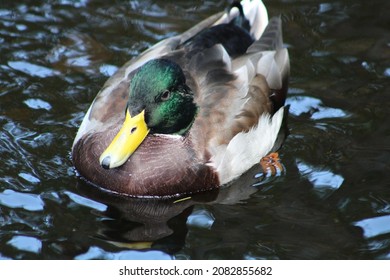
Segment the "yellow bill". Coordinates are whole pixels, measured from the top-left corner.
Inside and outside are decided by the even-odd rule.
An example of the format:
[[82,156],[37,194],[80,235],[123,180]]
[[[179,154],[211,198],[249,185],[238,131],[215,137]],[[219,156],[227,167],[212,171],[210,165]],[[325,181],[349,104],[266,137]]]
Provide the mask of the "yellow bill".
[[120,166],[126,162],[127,160],[133,153],[143,141],[149,132],[149,130],[145,122],[144,115],[144,111],[133,117],[132,118],[130,114],[127,109],[124,123],[122,127],[111,143],[107,148],[102,154],[99,159],[101,166],[106,169],[113,168]]

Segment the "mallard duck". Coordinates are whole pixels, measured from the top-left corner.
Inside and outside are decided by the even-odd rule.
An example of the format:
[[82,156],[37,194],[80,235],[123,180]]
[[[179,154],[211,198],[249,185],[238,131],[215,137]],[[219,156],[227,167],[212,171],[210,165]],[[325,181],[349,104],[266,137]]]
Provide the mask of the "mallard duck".
[[162,197],[189,194],[221,187],[236,179],[253,166],[271,151],[282,124],[289,72],[289,58],[287,49],[283,47],[280,16],[268,20],[267,10],[261,0],[244,0],[233,4],[224,12],[213,15],[182,34],[163,40],[123,66],[105,84],[94,100],[80,126],[72,148],[72,160],[79,175],[91,183],[109,191],[130,196],[151,197]]

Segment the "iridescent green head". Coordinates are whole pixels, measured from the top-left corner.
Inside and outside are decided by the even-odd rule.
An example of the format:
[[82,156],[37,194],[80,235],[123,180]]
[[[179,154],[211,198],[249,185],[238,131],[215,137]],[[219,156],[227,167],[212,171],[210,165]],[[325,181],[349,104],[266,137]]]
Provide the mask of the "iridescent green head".
[[128,105],[128,110],[132,116],[138,115],[143,110],[145,110],[145,121],[152,133],[183,134],[189,127],[195,118],[196,110],[196,106],[193,99],[193,94],[186,84],[186,79],[180,66],[172,61],[165,59],[156,59],[148,62],[142,66],[134,76],[131,82]]
[[186,80],[183,72],[179,65],[167,59],[154,59],[141,66],[130,82],[129,99],[127,106],[125,122],[120,130],[106,150],[101,155],[99,160],[101,165],[106,169],[118,167],[125,163],[126,161],[144,140],[149,132],[155,133],[172,134],[183,134],[187,132],[193,123],[196,113],[197,108],[193,99],[193,93],[186,84]]

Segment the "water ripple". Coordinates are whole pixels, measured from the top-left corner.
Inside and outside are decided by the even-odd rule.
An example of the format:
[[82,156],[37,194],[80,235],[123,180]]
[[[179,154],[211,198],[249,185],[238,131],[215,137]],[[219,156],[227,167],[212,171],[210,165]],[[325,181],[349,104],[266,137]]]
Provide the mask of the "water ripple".
[[211,213],[205,209],[200,209],[196,210],[188,217],[187,222],[188,225],[197,227],[201,228],[210,229],[214,223],[215,219]]
[[35,98],[31,98],[24,101],[24,102],[29,108],[34,109],[43,109],[49,111],[52,109],[52,106],[47,102],[40,99]]
[[55,76],[61,74],[57,71],[56,71],[44,66],[38,65],[25,61],[9,61],[8,64],[13,69],[17,70],[34,77],[38,77],[43,78]]
[[20,208],[24,209],[28,211],[42,211],[44,208],[44,203],[40,197],[39,195],[28,193],[21,193],[8,189],[0,193],[0,204],[7,207],[14,208]]
[[160,251],[153,251],[155,250],[148,251],[144,251],[126,250],[118,252],[112,253],[114,252],[108,252],[102,249],[92,245],[86,253],[78,255],[74,258],[77,260],[90,260],[94,259],[117,260],[153,260],[157,259],[162,260],[170,260],[173,258],[167,254]]
[[38,254],[41,251],[42,247],[42,242],[38,239],[34,237],[17,235],[18,236],[11,237],[13,238],[6,243],[10,245],[17,249],[22,251],[26,251]]
[[65,191],[64,193],[73,201],[78,204],[84,206],[103,212],[107,209],[107,206],[103,204],[87,198],[81,196],[73,193],[71,192]]
[[384,215],[386,216],[381,216],[364,219],[360,221],[354,223],[354,225],[358,226],[363,228],[364,232],[364,236],[367,238],[371,238],[379,236],[379,235],[388,234],[390,233],[390,215]]
[[313,120],[319,120],[329,118],[344,118],[350,116],[350,114],[341,109],[337,108],[331,108],[324,105],[320,99],[312,97],[304,96],[298,96],[294,95],[296,96],[289,97],[286,102],[287,105],[290,105],[290,113],[294,115],[299,116],[303,114],[309,114]]

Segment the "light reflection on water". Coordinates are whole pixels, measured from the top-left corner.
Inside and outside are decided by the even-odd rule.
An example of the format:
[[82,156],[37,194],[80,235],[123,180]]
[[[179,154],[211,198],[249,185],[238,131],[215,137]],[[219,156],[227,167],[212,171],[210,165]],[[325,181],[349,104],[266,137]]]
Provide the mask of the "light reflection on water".
[[124,250],[120,252],[115,253],[111,252],[107,252],[100,248],[96,247],[90,247],[88,251],[84,254],[79,255],[74,258],[77,260],[91,260],[95,259],[116,260],[157,260],[155,259],[162,260],[172,260],[171,256],[160,251],[144,251]]
[[78,205],[89,207],[98,211],[103,212],[107,209],[107,206],[103,204],[98,202],[79,195],[71,192],[65,191],[64,193],[73,201]]
[[307,178],[312,184],[317,194],[322,198],[329,195],[333,192],[341,187],[344,179],[341,175],[335,174],[330,170],[325,169],[312,166],[298,159],[297,160],[297,166],[302,177]]
[[44,206],[44,202],[40,199],[39,195],[30,194],[26,193],[19,193],[9,189],[7,189],[0,193],[0,203],[4,206],[6,206],[12,208],[22,208],[29,211],[39,211],[43,210]]
[[330,108],[323,105],[321,100],[316,98],[305,96],[294,96],[287,99],[286,104],[290,106],[290,113],[294,115],[298,116],[302,114],[311,114],[311,119],[315,120],[319,120],[327,118],[341,118],[346,117],[349,115],[342,110],[338,108]]
[[22,72],[25,74],[35,77],[44,78],[52,76],[59,75],[59,72],[55,71],[52,69],[43,66],[37,65],[24,61],[9,61],[8,64],[12,69]]
[[195,227],[199,227],[204,228],[211,229],[212,226],[215,220],[211,213],[210,213],[205,209],[198,209],[193,211],[191,215],[187,218],[187,225],[189,225]]
[[381,235],[390,233],[390,215],[385,215],[387,216],[380,216],[372,218],[369,218],[356,222],[355,225],[361,227],[364,231],[364,235],[367,239],[368,238],[376,237]]
[[6,243],[14,247],[19,250],[23,251],[27,251],[33,253],[39,254],[41,250],[42,246],[42,242],[38,239],[33,237],[25,236],[17,236],[19,235],[15,236],[9,241]]
[[266,1],[270,14],[283,14],[285,40],[290,49],[292,75],[287,103],[290,107],[289,125],[290,134],[280,153],[285,172],[263,181],[256,167],[229,189],[202,197],[195,197],[179,203],[128,200],[84,190],[73,169],[69,153],[78,126],[95,95],[108,77],[130,58],[162,39],[186,30],[207,16],[221,10],[226,1],[195,3],[184,1],[171,4],[160,1],[133,1],[112,4],[99,1],[61,1],[52,2],[38,1],[25,4],[7,2],[0,9],[0,153],[3,163],[0,173],[0,259],[208,259],[322,259],[390,259],[389,223],[390,195],[389,189],[390,157],[388,118],[390,63],[390,39],[388,35],[388,0],[377,0],[373,2],[340,0],[332,3],[317,1]]

